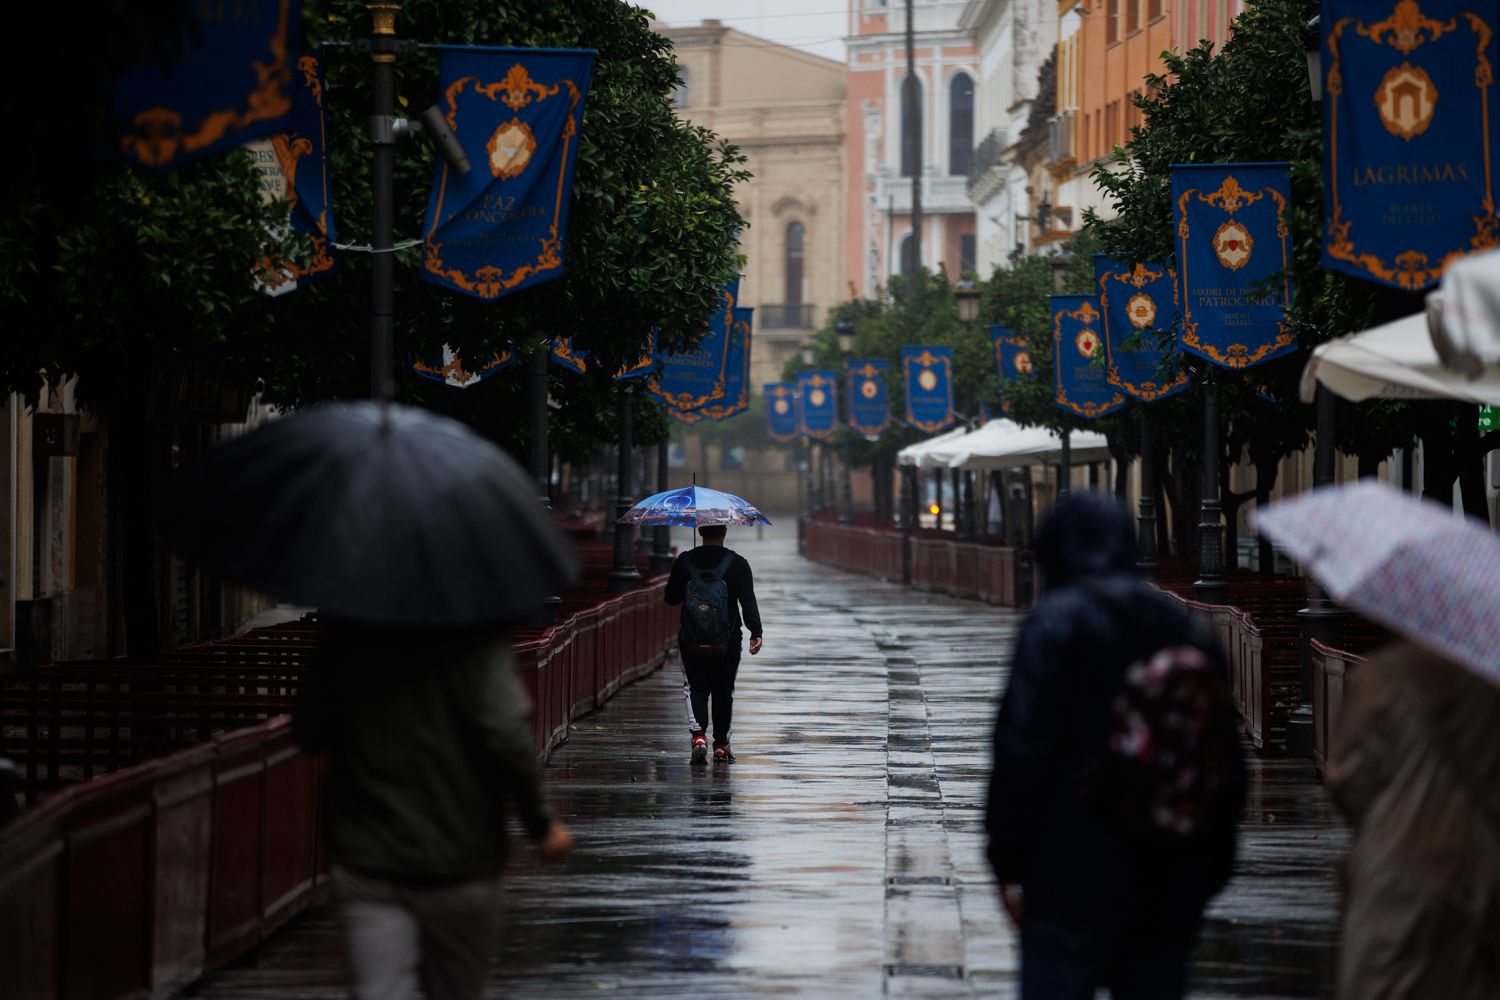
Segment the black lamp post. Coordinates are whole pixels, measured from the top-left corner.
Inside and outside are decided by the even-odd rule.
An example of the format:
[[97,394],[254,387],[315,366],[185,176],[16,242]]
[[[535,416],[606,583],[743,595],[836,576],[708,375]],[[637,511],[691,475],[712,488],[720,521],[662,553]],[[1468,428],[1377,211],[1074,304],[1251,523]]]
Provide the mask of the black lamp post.
[[[974,472],[964,469],[960,474],[963,490],[955,489],[956,512],[960,513],[960,536],[965,541],[974,541],[978,534],[978,519],[976,507],[976,492],[974,486]],[[954,287],[958,317],[971,335],[979,315],[981,300],[981,288],[970,276],[964,276]],[[970,400],[965,408],[977,412],[977,402]]]
[[[652,547],[649,566],[652,575],[659,575],[669,572],[673,563],[671,552],[670,527],[663,525],[653,527]],[[670,443],[668,439],[663,439],[659,444],[657,450],[657,492],[665,492],[669,487],[669,455]]]
[[1202,381],[1204,392],[1204,444],[1202,497],[1200,507],[1200,572],[1194,588],[1197,599],[1207,604],[1223,604],[1228,588],[1224,577],[1223,524],[1219,488],[1220,427],[1217,384],[1211,367],[1206,366]]
[[[806,496],[808,517],[815,517],[819,512],[819,504],[818,477],[815,473],[813,454],[813,440],[809,433],[804,438],[806,445],[807,480],[806,484],[807,490]],[[802,341],[799,348],[801,364],[804,370],[811,370],[815,362],[815,340],[808,338]]]
[[609,589],[611,593],[624,593],[635,589],[641,584],[641,576],[635,565],[632,525],[617,523],[633,507],[633,427],[632,390],[629,382],[620,384],[618,394],[620,433],[617,469],[617,497],[615,515],[615,530],[613,542],[613,564],[609,576]]
[[[1059,427],[1058,432],[1060,440],[1059,467],[1057,497],[1059,501],[1071,493],[1072,468],[1070,430],[1065,427]],[[1073,261],[1072,252],[1063,252],[1048,258],[1054,293],[1063,295],[1066,285],[1067,272]]]
[[1155,578],[1159,566],[1156,545],[1156,480],[1153,453],[1152,427],[1149,404],[1138,403],[1140,422],[1141,476],[1138,512],[1138,544],[1139,556],[1137,567],[1143,577],[1150,579]]
[[[1310,756],[1313,749],[1313,717],[1312,704],[1314,681],[1312,641],[1316,640],[1335,647],[1342,641],[1346,615],[1312,578],[1307,578],[1308,606],[1298,611],[1301,645],[1300,704],[1288,717],[1286,736],[1287,752],[1294,755]],[[1330,486],[1334,480],[1336,421],[1336,406],[1333,394],[1325,386],[1317,385],[1315,401],[1315,427],[1314,488]],[[1321,103],[1322,91],[1321,42],[1320,17],[1314,17],[1305,25],[1303,37],[1312,99],[1316,105]]]
[[850,460],[850,436],[852,432],[852,400],[849,396],[852,382],[848,375],[849,363],[853,354],[856,336],[855,324],[849,318],[843,318],[836,325],[837,344],[844,371],[844,391],[840,393],[844,413],[841,437],[840,523],[848,525],[854,522]]

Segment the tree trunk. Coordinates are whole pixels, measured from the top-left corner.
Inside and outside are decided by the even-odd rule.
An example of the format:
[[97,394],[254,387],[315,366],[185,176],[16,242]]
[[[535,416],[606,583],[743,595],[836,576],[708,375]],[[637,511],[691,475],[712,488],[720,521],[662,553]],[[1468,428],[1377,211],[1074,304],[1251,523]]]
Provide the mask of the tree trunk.
[[1480,446],[1480,435],[1475,407],[1465,404],[1455,404],[1456,429],[1455,442],[1456,464],[1464,513],[1488,524],[1490,517],[1484,478],[1484,456]]
[[[1279,461],[1266,456],[1256,461],[1256,479],[1255,501],[1257,513],[1263,511],[1269,502],[1279,474]],[[1258,542],[1258,568],[1261,576],[1271,576],[1274,570],[1274,552],[1272,544],[1262,535]]]
[[1367,453],[1358,454],[1357,476],[1361,479],[1374,479],[1378,477],[1380,464],[1386,459],[1387,455],[1375,455]]

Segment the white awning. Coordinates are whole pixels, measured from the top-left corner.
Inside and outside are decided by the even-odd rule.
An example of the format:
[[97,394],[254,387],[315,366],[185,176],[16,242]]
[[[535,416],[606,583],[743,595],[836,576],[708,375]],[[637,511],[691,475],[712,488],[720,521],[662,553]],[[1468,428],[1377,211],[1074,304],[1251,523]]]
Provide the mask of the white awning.
[[1312,401],[1318,382],[1345,399],[1357,401],[1373,398],[1398,399],[1449,399],[1500,406],[1500,365],[1485,364],[1474,379],[1443,366],[1434,347],[1426,313],[1421,313],[1359,333],[1341,338],[1317,347],[1302,374],[1301,395],[1304,401]]
[[921,458],[928,450],[943,443],[967,434],[968,430],[962,425],[928,439],[906,446],[897,453],[897,464],[901,466],[915,466],[922,467]]
[[1469,378],[1480,378],[1487,371],[1493,376],[1500,367],[1500,250],[1493,250],[1459,260],[1447,268],[1440,288],[1429,297],[1428,311],[1432,318],[1429,327],[1431,342],[1444,365]]
[[[927,464],[972,470],[992,470],[1036,464],[1055,463],[1060,460],[1061,440],[1055,432],[1045,427],[1023,427],[1007,419],[991,421],[971,434],[936,446],[927,453]],[[1090,431],[1073,431],[1070,438],[1071,461],[1081,463],[1108,460],[1110,456],[1104,435]]]

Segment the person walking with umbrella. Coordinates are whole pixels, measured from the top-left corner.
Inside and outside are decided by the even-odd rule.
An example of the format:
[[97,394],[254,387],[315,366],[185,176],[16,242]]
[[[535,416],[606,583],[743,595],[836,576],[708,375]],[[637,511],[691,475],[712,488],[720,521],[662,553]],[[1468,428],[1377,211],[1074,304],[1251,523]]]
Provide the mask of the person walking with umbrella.
[[725,546],[728,524],[771,524],[755,507],[737,496],[695,486],[651,496],[625,514],[620,523],[696,526],[703,544],[680,554],[670,572],[664,598],[668,605],[682,607],[679,643],[689,724],[692,765],[707,764],[710,709],[712,714],[714,763],[734,763],[729,736],[732,719],[733,693],[742,654],[742,627],[750,629],[749,653],[754,656],[762,650],[763,632],[749,561]]
[[1404,637],[1367,658],[1347,679],[1341,721],[1330,750],[1326,776],[1333,801],[1354,828],[1346,868],[1338,996],[1344,1000],[1468,999],[1500,997],[1500,744],[1494,736],[1500,729],[1500,540],[1483,525],[1380,485],[1362,481],[1358,485],[1320,489],[1270,507],[1257,520],[1260,531],[1298,561],[1340,603]]
[[322,826],[345,937],[350,993],[359,1000],[415,997],[419,987],[431,1000],[478,1000],[497,938],[508,815],[512,808],[547,862],[566,861],[573,839],[545,802],[528,720],[529,704],[515,668],[507,626],[574,580],[577,556],[534,499],[531,478],[503,452],[454,421],[400,405],[360,403],[325,406],[273,422],[210,453],[184,486],[176,522],[187,552],[233,578],[293,603],[317,607],[323,628],[318,653],[299,683],[292,732],[302,749],[329,755]]

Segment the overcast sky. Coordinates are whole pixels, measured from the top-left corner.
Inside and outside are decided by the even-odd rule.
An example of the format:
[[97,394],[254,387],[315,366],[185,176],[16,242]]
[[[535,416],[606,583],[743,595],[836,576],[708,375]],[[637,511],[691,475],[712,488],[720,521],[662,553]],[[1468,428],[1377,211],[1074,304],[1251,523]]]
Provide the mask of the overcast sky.
[[720,19],[728,27],[842,62],[846,59],[843,38],[847,28],[847,0],[630,0],[656,15],[657,19],[674,26],[695,25],[706,19]]

